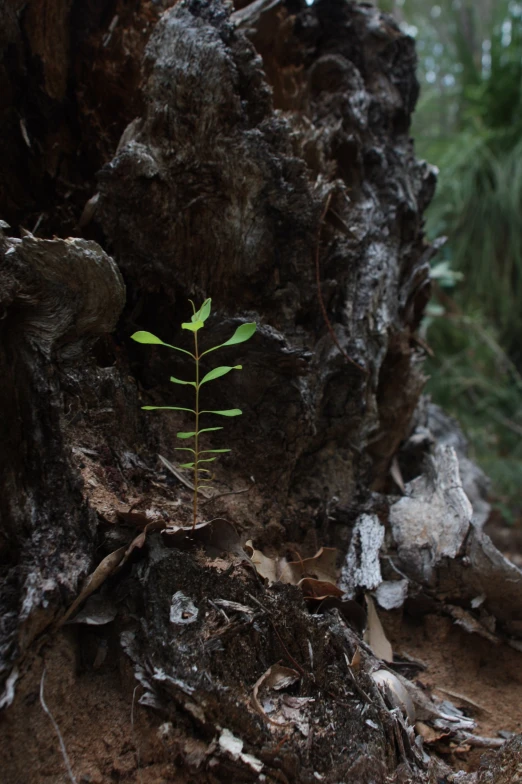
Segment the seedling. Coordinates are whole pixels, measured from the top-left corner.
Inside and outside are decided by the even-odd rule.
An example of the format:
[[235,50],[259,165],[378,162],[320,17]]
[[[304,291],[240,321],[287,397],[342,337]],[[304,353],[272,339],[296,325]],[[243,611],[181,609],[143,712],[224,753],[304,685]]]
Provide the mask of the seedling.
[[211,299],[207,298],[198,310],[190,299],[193,311],[190,322],[182,323],[182,328],[193,333],[194,345],[194,352],[165,343],[151,332],[139,331],[130,336],[138,343],[147,344],[162,345],[189,355],[195,362],[195,381],[187,381],[171,376],[170,381],[176,384],[193,386],[195,391],[195,402],[194,409],[172,406],[143,406],[143,410],[171,410],[188,412],[194,415],[195,421],[194,431],[178,432],[176,437],[181,440],[193,440],[193,447],[179,447],[175,450],[189,452],[193,455],[191,462],[180,464],[179,468],[189,468],[193,470],[193,529],[196,525],[198,508],[198,490],[210,487],[207,483],[212,480],[212,472],[201,464],[215,461],[218,454],[230,452],[229,448],[211,449],[200,449],[200,436],[204,433],[224,429],[220,426],[200,428],[200,418],[204,415],[217,415],[227,417],[241,416],[242,411],[237,408],[222,410],[200,410],[200,390],[203,384],[221,377],[233,370],[242,370],[242,365],[216,367],[200,378],[200,360],[211,352],[223,347],[242,343],[251,338],[256,329],[256,323],[245,323],[239,326],[231,337],[226,342],[200,352],[198,341],[198,333],[204,326],[211,312]]

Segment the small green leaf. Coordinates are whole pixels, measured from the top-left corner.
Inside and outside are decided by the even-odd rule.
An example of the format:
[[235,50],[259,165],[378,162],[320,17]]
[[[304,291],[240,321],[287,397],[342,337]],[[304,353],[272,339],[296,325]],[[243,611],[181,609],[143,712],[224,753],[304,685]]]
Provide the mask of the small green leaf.
[[197,320],[193,322],[186,322],[181,324],[182,328],[193,332],[196,332],[204,326],[204,322],[200,320]]
[[208,428],[202,429],[198,431],[198,435],[202,433],[207,432],[215,431],[223,429],[223,427],[210,427],[212,428]]
[[189,355],[194,358],[194,356],[191,352],[173,345],[166,343],[151,333],[146,331],[138,331],[131,336],[131,340],[132,339],[139,343],[144,344],[162,345],[173,349]]
[[175,377],[170,377],[170,382],[185,385],[191,385],[195,387],[196,387],[196,383],[191,381],[186,381],[178,379]]
[[211,310],[211,298],[207,298],[204,302],[199,311],[198,316],[201,321],[205,322],[210,314]]
[[148,344],[167,345],[160,339],[151,333],[146,331],[139,331],[134,333],[130,338],[137,342],[143,344]]
[[216,489],[212,486],[204,485],[199,484],[198,486],[198,490],[201,489]]
[[182,439],[187,439],[195,436],[197,434],[194,432],[178,432],[176,435],[177,438]]
[[206,410],[199,412],[202,414],[207,413],[230,417],[238,416],[242,414],[242,410],[235,408],[237,409],[221,410]]
[[211,457],[213,458],[199,459],[197,462],[199,466],[200,461],[201,462],[211,462],[217,459],[216,457]]
[[213,380],[222,376],[228,373],[232,370],[235,369],[239,370],[242,369],[242,365],[237,365],[235,366],[223,366],[215,368],[203,377],[200,382],[200,386],[208,381]]
[[238,327],[232,337],[225,342],[209,349],[200,356],[203,356],[212,351],[225,346],[234,345],[244,342],[251,338],[256,330],[256,324],[252,322],[253,323],[244,323]]
[[232,450],[228,448],[224,448],[222,449],[216,449],[202,450],[201,449],[200,454],[207,453],[224,453],[229,452]]
[[192,409],[173,406],[141,406],[142,410],[169,410],[186,411],[195,414],[195,411]]
[[193,468],[194,466],[194,462],[189,462],[191,463],[179,464],[178,468]]
[[191,303],[194,311],[191,320],[192,322],[197,321],[201,321],[205,322],[208,317],[210,313],[211,305],[211,298],[207,298],[203,303],[199,310],[196,310],[193,300],[189,300]]
[[194,454],[195,454],[195,450],[191,448],[173,448],[177,451],[188,451]]
[[256,330],[256,323],[245,323],[239,326],[234,333],[232,337],[222,344],[223,346],[232,345],[238,344],[246,341],[252,337]]

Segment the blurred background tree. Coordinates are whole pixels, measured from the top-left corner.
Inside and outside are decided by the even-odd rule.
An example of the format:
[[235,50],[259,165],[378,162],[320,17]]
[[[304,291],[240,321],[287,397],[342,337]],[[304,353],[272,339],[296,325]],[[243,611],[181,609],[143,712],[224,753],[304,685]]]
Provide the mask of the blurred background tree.
[[432,272],[435,296],[423,329],[434,354],[427,365],[431,378],[427,388],[433,399],[458,418],[470,440],[473,456],[493,480],[493,501],[507,523],[521,522],[522,448],[522,3],[506,0],[380,0],[380,8],[393,14],[404,29],[417,40],[421,93],[412,131],[418,155],[436,165],[440,172],[437,193],[428,214],[427,231],[431,239],[446,235],[447,241],[435,260]]

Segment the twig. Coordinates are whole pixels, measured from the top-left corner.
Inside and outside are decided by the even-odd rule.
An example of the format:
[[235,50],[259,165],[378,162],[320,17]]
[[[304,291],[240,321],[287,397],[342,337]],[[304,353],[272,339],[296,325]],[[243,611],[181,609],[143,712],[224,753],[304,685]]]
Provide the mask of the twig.
[[471,746],[482,748],[500,748],[507,742],[506,739],[500,738],[493,738],[474,735],[470,733],[463,732],[458,734],[458,738],[461,738],[460,742],[463,742]]
[[330,206],[331,196],[329,192],[319,222],[317,236],[315,260],[316,280],[318,297],[324,319],[331,336],[335,344],[347,361],[355,366],[365,375],[369,375],[369,371],[360,365],[348,355],[346,351],[341,346],[334,331],[328,316],[321,290],[320,271],[319,261],[321,232],[325,218]]
[[58,725],[46,704],[44,698],[44,683],[46,672],[46,668],[44,667],[42,674],[40,685],[40,702],[43,710],[47,714],[51,721],[58,737],[60,746],[66,769],[72,784],[77,784],[77,781],[73,773],[63,739]]
[[[251,487],[248,487],[243,489],[235,491],[228,491],[221,493],[216,494],[211,497],[206,497],[206,499],[199,504],[202,506],[210,501],[216,500],[224,496],[238,494],[246,493],[250,491]],[[202,492],[200,489],[199,491],[201,494]]]
[[[188,488],[194,492],[194,485],[188,480],[177,470],[173,464],[161,455],[158,454],[159,459],[170,472],[181,482]],[[210,501],[212,497],[205,493],[200,489],[197,491],[204,497]]]

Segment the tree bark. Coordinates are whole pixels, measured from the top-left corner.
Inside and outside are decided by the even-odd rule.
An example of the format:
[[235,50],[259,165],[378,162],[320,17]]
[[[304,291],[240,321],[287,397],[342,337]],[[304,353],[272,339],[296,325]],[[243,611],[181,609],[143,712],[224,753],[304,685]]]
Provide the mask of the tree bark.
[[[8,87],[0,119],[10,154],[2,160],[0,210],[14,228],[2,235],[0,357],[4,419],[0,451],[2,536],[0,663],[7,744],[19,736],[35,751],[50,741],[52,727],[33,740],[24,735],[21,707],[36,695],[44,661],[51,670],[50,688],[62,689],[53,651],[71,651],[87,681],[106,665],[111,690],[140,704],[142,741],[151,747],[143,764],[90,770],[90,753],[69,738],[72,768],[95,780],[194,781],[373,782],[434,781],[445,766],[421,753],[405,714],[370,676],[381,665],[360,637],[360,592],[375,587],[351,580],[352,602],[315,616],[295,585],[265,585],[242,549],[248,538],[261,550],[307,558],[323,545],[347,550],[356,521],[366,514],[387,525],[390,506],[397,501],[389,467],[408,434],[424,381],[418,328],[429,293],[430,248],[423,235],[423,216],[436,184],[432,168],[415,158],[408,127],[417,96],[414,44],[391,19],[367,4],[322,0],[309,7],[300,0],[259,0],[233,9],[221,0],[188,0],[179,3],[67,2],[8,2],[3,7],[2,74]],[[147,349],[128,340],[136,329],[149,330],[170,344],[183,345],[190,297],[198,302],[212,296],[211,345],[222,342],[244,321],[257,321],[253,342],[224,350],[221,361],[245,365],[241,374],[204,399],[208,409],[241,406],[245,415],[226,430],[232,453],[216,464],[216,498],[201,504],[202,516],[233,521],[210,541],[158,532],[190,521],[190,492],[157,458],[158,453],[174,463],[175,432],[188,426],[183,413],[144,414],[138,405],[184,405],[190,399],[169,389],[168,376],[191,377],[191,365],[161,348]],[[286,719],[279,729],[269,717],[266,672],[279,662],[293,672],[299,685],[278,705]],[[81,621],[63,631],[64,614],[91,575],[101,590],[91,595]],[[22,759],[12,752],[4,780],[20,781]],[[50,780],[36,761],[28,781]],[[63,770],[57,742],[50,770]],[[395,507],[393,534],[406,524]],[[425,577],[412,570],[411,579],[421,585]],[[224,445],[217,435],[208,448]],[[43,239],[53,234],[82,237]]]

